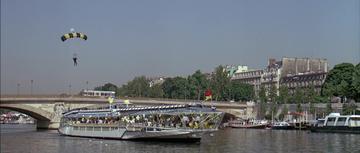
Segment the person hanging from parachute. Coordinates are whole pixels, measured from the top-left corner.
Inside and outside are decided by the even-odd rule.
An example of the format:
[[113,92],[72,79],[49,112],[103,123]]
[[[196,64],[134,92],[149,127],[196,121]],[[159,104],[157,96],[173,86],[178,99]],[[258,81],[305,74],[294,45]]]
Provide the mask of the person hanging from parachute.
[[[63,34],[65,35],[61,36],[62,43],[63,42],[64,42],[69,39],[73,39],[77,38],[80,39],[87,40],[88,36],[87,38],[87,35],[84,34],[79,32],[73,32],[74,30],[72,27],[71,32],[72,33]],[[77,66],[78,64],[78,57],[76,53],[74,53],[73,56],[72,60],[73,59],[74,66]]]
[[76,52],[75,54],[74,52],[73,57],[74,66],[77,66],[78,62],[77,64],[77,60],[78,58]]

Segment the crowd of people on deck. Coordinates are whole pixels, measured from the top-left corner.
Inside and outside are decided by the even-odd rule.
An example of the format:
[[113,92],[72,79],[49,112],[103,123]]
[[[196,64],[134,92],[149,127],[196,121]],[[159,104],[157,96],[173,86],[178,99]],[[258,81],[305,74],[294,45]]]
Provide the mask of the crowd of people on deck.
[[116,125],[124,127],[148,127],[171,128],[181,128],[204,129],[210,129],[216,127],[217,124],[219,124],[221,116],[219,114],[215,113],[208,114],[204,113],[181,113],[177,114],[152,114],[130,115],[126,115],[103,117],[98,117],[94,116],[73,118],[66,118],[66,124],[77,125]]

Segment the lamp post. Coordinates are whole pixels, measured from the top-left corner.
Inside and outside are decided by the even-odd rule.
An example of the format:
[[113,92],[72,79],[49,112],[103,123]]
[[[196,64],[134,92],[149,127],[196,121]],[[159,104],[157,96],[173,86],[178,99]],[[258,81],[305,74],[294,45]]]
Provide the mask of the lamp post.
[[31,85],[30,88],[30,95],[33,95],[33,80],[30,80]]
[[20,83],[17,83],[17,94],[19,97],[20,91]]
[[69,94],[71,97],[71,87],[72,87],[70,83],[68,87],[69,87]]
[[89,81],[86,81],[86,90],[88,90],[88,87]]

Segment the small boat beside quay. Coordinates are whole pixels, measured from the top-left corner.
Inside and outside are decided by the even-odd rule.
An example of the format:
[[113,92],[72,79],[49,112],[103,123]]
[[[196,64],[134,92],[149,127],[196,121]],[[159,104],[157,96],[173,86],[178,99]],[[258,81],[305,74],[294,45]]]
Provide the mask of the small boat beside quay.
[[284,122],[275,122],[275,123],[271,125],[271,129],[276,130],[291,130],[295,129],[295,127],[287,122],[283,121]]
[[316,123],[310,127],[311,132],[318,132],[337,133],[347,133],[360,134],[360,115],[341,115],[338,113],[331,113],[323,119],[321,119],[317,120],[317,123]]
[[269,125],[268,122],[269,121],[263,120],[232,120],[234,121],[229,121],[229,125],[227,126],[234,128],[243,128],[260,129],[264,129]]

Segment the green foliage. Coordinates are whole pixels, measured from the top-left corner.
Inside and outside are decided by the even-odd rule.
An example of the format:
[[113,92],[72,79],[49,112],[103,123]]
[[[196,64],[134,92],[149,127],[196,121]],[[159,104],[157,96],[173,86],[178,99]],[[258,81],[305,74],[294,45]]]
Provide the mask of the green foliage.
[[301,104],[302,103],[297,103],[297,107],[296,111],[299,112],[303,112],[303,110]]
[[170,78],[166,79],[164,83],[163,84],[163,88],[164,94],[166,98],[184,99],[187,97],[188,82],[187,79],[180,77],[176,77],[174,78]]
[[221,100],[226,100],[226,95],[227,87],[229,87],[230,79],[228,76],[228,75],[223,66],[219,65],[215,70],[215,72],[212,76],[211,82],[211,86],[213,91],[213,98],[214,96],[216,101]]
[[276,100],[280,103],[284,103],[284,104],[288,103],[290,99],[289,95],[289,91],[287,86],[280,86],[279,89],[279,93],[278,100]]
[[113,91],[117,92],[118,88],[117,86],[111,83],[107,83],[102,86],[96,87],[95,86],[94,90],[105,91]]
[[353,102],[349,103],[345,103],[343,106],[342,113],[345,115],[351,115],[355,113],[357,108],[357,105]]
[[164,92],[161,85],[160,84],[157,84],[153,85],[153,86],[149,88],[148,96],[152,98],[162,98],[164,96]]
[[332,113],[333,110],[330,102],[328,102],[326,106],[326,114],[328,114]]
[[345,97],[352,98],[356,98],[354,93],[353,86],[352,84],[354,75],[353,73],[355,69],[354,65],[350,63],[340,63],[342,64],[338,64],[329,72],[324,84],[323,85],[322,94],[328,96],[337,96],[341,97],[343,103]]
[[295,91],[294,95],[294,99],[295,103],[299,104],[303,103],[303,100],[304,96],[303,92],[300,88],[296,88]]
[[122,87],[123,88],[118,90],[121,91],[122,96],[139,97],[147,97],[149,90],[149,85],[148,81],[145,76],[141,76],[139,77],[135,77],[131,82],[130,80],[127,84],[122,86]]
[[268,97],[272,103],[276,103],[277,98],[278,100],[277,93],[277,86],[276,88],[275,84],[271,84],[268,95]]
[[285,116],[286,115],[287,115],[289,110],[287,105],[284,105],[284,106],[281,113],[279,117],[280,120],[283,120]]
[[354,69],[352,81],[353,97],[354,100],[358,102],[360,102],[360,63],[356,65]]
[[242,83],[238,81],[231,81],[229,87],[227,87],[228,89],[228,94],[227,92],[228,97],[227,100],[242,101],[249,101],[254,99],[254,90],[252,85]]
[[318,97],[318,95],[315,91],[315,87],[312,85],[306,88],[305,89],[305,94],[304,92],[305,96],[305,103],[312,103],[316,102],[315,99],[317,95]]
[[315,114],[315,110],[316,112],[315,107],[313,102],[312,102],[310,102],[309,111],[311,114]]
[[329,101],[329,97],[325,96],[323,96],[317,95],[317,97],[316,95],[314,99],[315,103],[327,103]]
[[204,98],[204,94],[203,94],[206,89],[209,85],[209,81],[206,79],[206,75],[200,72],[202,71],[198,70],[195,73],[188,77],[188,87],[189,93],[188,91],[189,96],[189,98],[194,99],[195,99],[199,100]]
[[260,87],[259,95],[259,99],[261,103],[266,103],[268,98],[267,98],[266,94],[266,90],[264,86],[262,84]]
[[278,107],[276,103],[277,102],[272,102],[271,105],[271,110],[272,116],[275,115],[276,112]]

